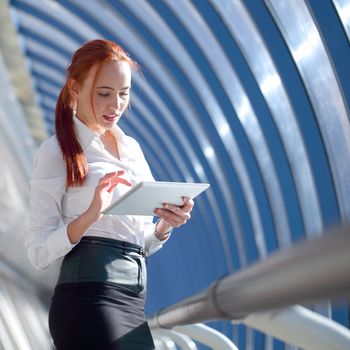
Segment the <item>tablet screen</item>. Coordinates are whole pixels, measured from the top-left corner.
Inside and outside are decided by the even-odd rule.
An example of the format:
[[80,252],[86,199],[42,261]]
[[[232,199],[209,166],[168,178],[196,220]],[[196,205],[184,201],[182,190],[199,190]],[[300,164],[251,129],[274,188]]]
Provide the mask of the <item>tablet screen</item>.
[[210,186],[209,184],[203,183],[166,182],[140,182],[132,188],[115,202],[103,211],[104,214],[113,215],[154,215],[154,209],[162,207],[163,203],[168,203],[182,206],[183,202],[182,197],[188,197],[193,199]]

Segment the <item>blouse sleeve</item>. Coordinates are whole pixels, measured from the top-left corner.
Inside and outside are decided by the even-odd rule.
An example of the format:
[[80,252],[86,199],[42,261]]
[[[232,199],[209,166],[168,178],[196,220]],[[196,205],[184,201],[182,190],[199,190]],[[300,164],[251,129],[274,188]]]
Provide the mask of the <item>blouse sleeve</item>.
[[155,233],[155,225],[157,225],[153,223],[144,224],[147,231],[146,239],[145,250],[148,256],[155,253],[156,252],[161,249],[163,245],[167,242],[170,237],[172,230],[172,228],[169,232],[169,235],[165,240],[161,241],[156,238]]
[[33,175],[30,183],[31,187],[30,200],[30,233],[26,242],[26,246],[29,258],[32,264],[38,269],[43,269],[47,267],[57,259],[68,253],[75,245],[70,243],[67,233],[67,224],[63,223],[61,212],[61,203],[62,197],[65,191],[66,181],[66,176],[65,165],[58,146],[52,137],[43,143],[38,150],[35,158]]

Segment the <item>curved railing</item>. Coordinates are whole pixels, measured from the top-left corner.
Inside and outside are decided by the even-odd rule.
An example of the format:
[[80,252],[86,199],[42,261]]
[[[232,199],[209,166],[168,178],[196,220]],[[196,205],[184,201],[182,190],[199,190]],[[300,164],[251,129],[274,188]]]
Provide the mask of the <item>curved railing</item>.
[[[299,244],[290,249],[280,251],[265,260],[233,274],[227,276],[216,281],[205,290],[170,307],[161,310],[148,321],[151,329],[169,329],[177,326],[219,319],[239,320],[249,325],[274,334],[306,349],[318,348],[350,349],[350,332],[345,328],[332,321],[303,308],[292,307],[282,310],[278,309],[296,304],[326,298],[350,295],[350,227],[343,227],[327,233],[322,236]],[[304,320],[305,332],[312,341],[302,341],[290,332],[284,332],[273,327],[273,320],[279,317],[282,321],[282,314],[289,328]],[[320,332],[327,333],[329,341],[326,345],[322,344]],[[267,319],[270,314],[270,327]],[[310,332],[313,328],[319,332]],[[303,328],[298,330],[303,333]]]

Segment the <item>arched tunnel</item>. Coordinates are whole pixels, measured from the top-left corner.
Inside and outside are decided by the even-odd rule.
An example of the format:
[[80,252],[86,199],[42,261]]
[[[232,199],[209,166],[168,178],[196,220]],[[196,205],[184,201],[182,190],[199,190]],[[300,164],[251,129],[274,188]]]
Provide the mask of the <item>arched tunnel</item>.
[[[148,288],[146,312],[149,316],[202,290],[219,278],[265,260],[274,254],[323,235],[328,231],[350,223],[350,125],[348,105],[350,101],[350,0],[3,0],[0,11],[0,124],[1,189],[0,204],[0,349],[49,349],[51,345],[47,324],[47,308],[57,277],[60,261],[43,271],[36,271],[29,262],[24,244],[28,234],[30,183],[35,153],[41,143],[55,133],[54,116],[56,101],[65,78],[65,72],[73,52],[86,41],[97,38],[112,40],[124,47],[142,69],[133,75],[131,106],[118,124],[129,135],[138,140],[157,181],[210,183],[210,188],[196,198],[191,220],[184,226],[173,231],[171,239],[148,260]],[[218,319],[207,324],[229,338],[240,349],[295,349],[294,345],[245,325]],[[349,302],[346,296],[303,304],[309,309],[349,329]]]

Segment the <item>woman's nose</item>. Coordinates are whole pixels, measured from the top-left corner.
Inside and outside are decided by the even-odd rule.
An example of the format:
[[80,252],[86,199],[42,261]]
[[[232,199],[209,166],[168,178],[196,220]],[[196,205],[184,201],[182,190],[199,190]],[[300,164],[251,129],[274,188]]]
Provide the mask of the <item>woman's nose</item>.
[[122,102],[120,97],[116,97],[111,104],[112,109],[118,111],[119,111],[121,106]]

